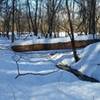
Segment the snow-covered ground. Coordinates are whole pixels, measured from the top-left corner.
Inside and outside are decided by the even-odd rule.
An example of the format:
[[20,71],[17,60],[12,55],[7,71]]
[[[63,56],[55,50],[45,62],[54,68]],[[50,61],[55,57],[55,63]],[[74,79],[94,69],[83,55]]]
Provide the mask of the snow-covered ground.
[[72,65],[73,68],[77,69],[83,73],[89,76],[93,76],[92,77],[97,79],[100,80],[100,43],[94,43],[94,44],[87,46],[84,50],[81,56],[81,57],[80,61]]
[[[100,84],[98,83],[85,82],[81,81],[75,76],[71,73],[58,69],[55,65],[59,63],[71,65],[73,68],[77,69],[86,74],[100,80],[99,67],[99,56],[100,51],[99,47],[100,43],[96,43],[85,48],[86,49],[78,50],[79,55],[82,59],[77,63],[75,63],[72,54],[73,53],[69,50],[52,51],[36,52],[30,52],[16,53],[12,51],[11,51],[9,47],[10,43],[8,40],[2,38],[1,40],[0,38],[0,100],[100,100]],[[17,75],[17,66],[16,62],[18,59],[18,65],[20,68],[20,73],[32,73],[37,75],[31,75],[19,76],[16,80],[15,78]],[[48,75],[43,75],[46,74]]]
[[[19,40],[15,41],[12,45],[25,45],[38,44],[47,44],[58,43],[62,43],[71,41],[69,36],[65,37],[55,38],[43,38],[39,39],[33,36],[34,37],[31,37],[27,38],[26,42],[25,40]],[[79,40],[88,40],[93,39],[93,37],[90,33],[89,35],[75,35],[74,37],[76,38],[74,39],[78,41]],[[99,37],[95,36],[96,39],[99,39]]]

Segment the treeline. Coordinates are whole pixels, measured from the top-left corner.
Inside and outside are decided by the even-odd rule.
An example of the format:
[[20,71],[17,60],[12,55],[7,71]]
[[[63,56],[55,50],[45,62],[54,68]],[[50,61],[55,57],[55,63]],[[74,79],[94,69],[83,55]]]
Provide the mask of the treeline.
[[100,32],[100,1],[98,0],[0,0],[0,32],[5,33],[9,39],[9,32],[12,32],[12,43],[14,40],[14,32],[16,31],[18,35],[19,35],[25,32],[26,34],[26,32],[30,34],[33,32],[36,36],[40,33],[46,37],[52,37],[52,33],[54,33],[53,37],[58,37],[58,33],[62,31],[70,34],[71,33],[78,32],[82,33],[83,32],[86,34],[93,34],[93,35],[98,32]]

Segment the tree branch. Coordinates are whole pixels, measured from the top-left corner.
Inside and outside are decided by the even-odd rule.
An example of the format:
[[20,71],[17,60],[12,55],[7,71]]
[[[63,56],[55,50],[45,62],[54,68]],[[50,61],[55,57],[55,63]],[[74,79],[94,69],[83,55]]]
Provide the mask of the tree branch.
[[56,70],[51,70],[47,72],[42,73],[44,72],[34,72],[24,73],[20,73],[14,78],[16,79],[21,76],[32,75],[33,75],[37,76],[35,75],[39,76],[43,76],[55,73],[56,72],[60,71],[60,69],[54,69]]

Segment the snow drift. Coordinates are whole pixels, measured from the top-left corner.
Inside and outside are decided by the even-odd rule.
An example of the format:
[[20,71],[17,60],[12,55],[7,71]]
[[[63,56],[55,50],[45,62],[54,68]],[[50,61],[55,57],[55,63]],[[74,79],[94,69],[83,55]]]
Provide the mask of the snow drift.
[[72,65],[72,67],[87,75],[97,79],[100,80],[100,43],[96,43],[92,44],[86,47],[81,55],[81,57],[80,61]]

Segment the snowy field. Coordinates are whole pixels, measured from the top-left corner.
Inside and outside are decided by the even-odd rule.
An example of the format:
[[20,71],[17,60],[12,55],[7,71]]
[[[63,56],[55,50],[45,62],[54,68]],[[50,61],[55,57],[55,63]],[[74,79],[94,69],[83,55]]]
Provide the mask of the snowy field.
[[[9,46],[11,45],[9,41],[7,39],[1,38],[0,39],[0,100],[100,100],[100,84],[98,83],[93,83],[89,82],[81,81],[75,76],[71,73],[64,71],[61,70],[56,67],[56,64],[62,63],[63,64],[67,64],[76,69],[89,76],[91,76],[99,80],[100,80],[100,74],[99,70],[100,64],[100,58],[99,60],[100,54],[100,43],[96,43],[85,48],[86,49],[78,50],[78,53],[81,59],[79,62],[75,63],[72,54],[73,53],[69,50],[52,51],[36,52],[30,52],[16,53],[11,50]],[[19,76],[16,80],[15,77],[18,75],[17,68],[19,66],[21,75],[22,74],[29,73],[34,73],[32,74],[27,75],[23,76]],[[18,61],[17,63],[16,65],[16,61]]]

